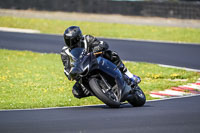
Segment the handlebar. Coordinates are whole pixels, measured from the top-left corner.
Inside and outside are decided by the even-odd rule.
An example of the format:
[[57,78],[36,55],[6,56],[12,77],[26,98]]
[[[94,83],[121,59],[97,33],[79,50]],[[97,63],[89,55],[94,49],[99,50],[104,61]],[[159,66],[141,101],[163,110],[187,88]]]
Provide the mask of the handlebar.
[[95,55],[102,54],[102,52],[97,52],[95,53],[93,54]]

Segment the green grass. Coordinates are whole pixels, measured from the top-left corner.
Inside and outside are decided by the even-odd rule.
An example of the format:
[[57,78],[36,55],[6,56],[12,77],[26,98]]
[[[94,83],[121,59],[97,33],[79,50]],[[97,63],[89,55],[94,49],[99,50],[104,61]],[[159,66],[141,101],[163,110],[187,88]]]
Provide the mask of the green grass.
[[[6,50],[0,49],[0,109],[14,109],[37,108],[53,107],[72,106],[86,105],[99,104],[103,103],[95,97],[91,97],[80,99],[80,100],[73,97],[71,90],[74,83],[67,80],[63,72],[63,66],[61,60],[60,55],[56,54],[47,54],[37,53],[26,51],[20,51]],[[149,96],[149,92],[153,90],[163,90],[171,87],[172,86],[176,86],[188,83],[189,82],[195,82],[200,76],[198,73],[192,72],[188,72],[183,70],[168,68],[161,67],[157,65],[147,63],[125,62],[125,64],[131,72],[141,77],[142,81],[140,85],[144,91],[148,99],[153,99]],[[168,79],[188,79],[185,82],[181,81],[172,81]]]
[[7,27],[20,28],[31,29],[40,30],[42,34],[43,33],[59,34],[63,34],[64,30],[68,27],[72,25],[75,25],[80,26],[84,34],[89,34],[100,37],[104,37],[125,38],[137,39],[152,40],[157,40],[168,41],[181,42],[200,43],[200,29],[188,28],[167,27],[155,26],[142,26],[126,24],[108,23],[89,22],[75,21],[53,20],[47,19],[27,18],[11,17],[1,16],[0,19],[0,27]]

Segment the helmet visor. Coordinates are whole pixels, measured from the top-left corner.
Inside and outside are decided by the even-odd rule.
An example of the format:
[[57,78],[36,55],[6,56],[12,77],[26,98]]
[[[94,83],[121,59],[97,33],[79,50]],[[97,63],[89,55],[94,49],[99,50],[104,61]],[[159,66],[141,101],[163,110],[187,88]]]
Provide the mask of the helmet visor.
[[75,38],[65,36],[67,37],[65,37],[65,41],[66,45],[70,48],[73,48],[77,46],[78,40],[75,36]]
[[68,47],[71,47],[71,39],[67,37],[65,37],[65,42]]

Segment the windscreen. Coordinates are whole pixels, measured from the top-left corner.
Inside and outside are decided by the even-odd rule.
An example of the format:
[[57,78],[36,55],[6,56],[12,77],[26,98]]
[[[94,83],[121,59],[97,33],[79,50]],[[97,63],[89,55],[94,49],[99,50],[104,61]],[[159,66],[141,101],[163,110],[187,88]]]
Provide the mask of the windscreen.
[[74,61],[75,61],[82,57],[82,56],[85,52],[84,48],[75,48],[70,51],[71,55],[70,55]]

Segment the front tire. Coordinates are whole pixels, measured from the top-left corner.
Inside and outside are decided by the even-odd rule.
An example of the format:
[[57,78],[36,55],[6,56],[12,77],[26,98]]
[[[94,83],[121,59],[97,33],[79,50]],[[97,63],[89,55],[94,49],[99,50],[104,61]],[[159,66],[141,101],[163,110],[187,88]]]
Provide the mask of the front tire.
[[131,93],[132,96],[128,98],[130,99],[126,100],[132,105],[135,107],[139,107],[144,105],[146,103],[146,99],[145,95],[139,86],[137,86],[134,90],[132,94]]
[[103,102],[110,107],[115,108],[121,107],[120,106],[120,99],[118,99],[118,98],[111,90],[110,92],[105,90],[108,88],[102,87],[101,83],[102,84],[101,80],[100,80],[96,78],[92,78],[89,82],[89,84],[92,90],[97,97],[99,99]]

